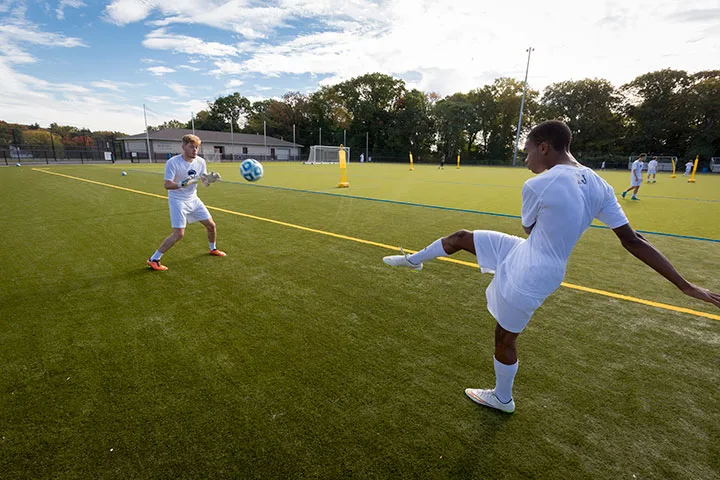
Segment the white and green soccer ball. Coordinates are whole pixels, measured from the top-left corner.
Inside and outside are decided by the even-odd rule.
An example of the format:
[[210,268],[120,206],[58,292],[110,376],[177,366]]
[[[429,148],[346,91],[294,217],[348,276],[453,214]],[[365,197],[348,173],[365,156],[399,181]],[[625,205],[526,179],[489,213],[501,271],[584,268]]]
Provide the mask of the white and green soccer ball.
[[264,173],[263,167],[260,162],[254,159],[246,159],[241,163],[240,168],[240,173],[244,179],[250,182],[255,182],[262,178]]

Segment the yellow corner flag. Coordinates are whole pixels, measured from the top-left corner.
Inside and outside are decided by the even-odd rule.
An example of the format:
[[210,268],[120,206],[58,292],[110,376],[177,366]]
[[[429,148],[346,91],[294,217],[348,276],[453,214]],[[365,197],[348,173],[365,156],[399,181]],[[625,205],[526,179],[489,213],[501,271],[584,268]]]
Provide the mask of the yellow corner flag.
[[694,161],[693,170],[692,168],[691,178],[687,181],[690,183],[695,183],[695,176],[698,165],[699,160],[699,156],[696,156],[696,158]]
[[347,180],[347,165],[346,152],[343,145],[341,144],[338,154],[341,176],[340,182],[338,185],[339,188],[347,188],[350,186]]
[[459,153],[457,156],[457,167],[455,168],[459,169],[460,167],[460,161],[461,157]]
[[412,152],[409,152],[409,156],[410,166],[409,170],[412,171],[414,170],[413,161],[413,159]]
[[676,160],[672,158],[671,157],[672,167],[672,173],[671,178],[676,178]]

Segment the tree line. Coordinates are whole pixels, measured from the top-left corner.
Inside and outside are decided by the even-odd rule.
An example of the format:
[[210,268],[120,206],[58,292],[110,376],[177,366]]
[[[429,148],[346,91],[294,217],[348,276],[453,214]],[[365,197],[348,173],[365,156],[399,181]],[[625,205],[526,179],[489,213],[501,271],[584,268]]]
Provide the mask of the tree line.
[[[445,96],[407,88],[404,81],[385,74],[370,73],[330,86],[324,86],[312,93],[288,92],[280,98],[252,102],[238,92],[216,98],[188,121],[172,120],[149,129],[191,128],[218,131],[236,132],[268,135],[305,145],[338,145],[345,142],[355,158],[367,148],[376,160],[406,159],[409,151],[424,158],[451,157],[461,153],[467,163],[509,163],[513,157],[523,83],[508,77],[497,78],[493,83],[469,91]],[[581,159],[614,159],[621,163],[630,155],[642,153],[706,159],[720,155],[720,69],[690,73],[681,70],[665,69],[641,75],[618,88],[606,80],[597,78],[552,83],[541,93],[530,86],[526,92],[522,135],[535,123],[548,119],[559,119],[568,123],[574,135],[573,152]],[[52,132],[64,144],[121,133],[117,132],[92,132],[53,124]],[[0,144],[14,130],[0,121]],[[44,141],[42,135],[27,129],[22,133],[31,141]]]
[[[367,146],[376,158],[406,156],[409,151],[416,156],[437,154],[452,157],[460,153],[470,162],[508,163],[512,159],[523,87],[523,83],[511,78],[498,78],[492,84],[442,98],[437,94],[407,88],[403,80],[373,72],[330,86],[325,86],[310,95],[291,91],[281,98],[251,102],[238,92],[218,98],[195,116],[195,129],[222,131],[233,131],[262,134],[264,123],[268,135],[291,140],[295,126],[295,141],[306,146],[318,144],[322,131],[323,144],[338,144],[344,141],[358,154]],[[559,119],[567,122],[574,134],[573,151],[581,158],[610,158],[627,159],[628,155],[642,153],[707,159],[720,154],[720,70],[704,71],[691,74],[681,70],[666,69],[641,75],[619,88],[601,78],[559,82],[548,85],[541,96],[537,89],[527,88],[522,135],[535,123],[548,119]],[[154,128],[190,127],[191,123],[174,120]]]
[[0,148],[7,148],[11,146],[22,147],[23,151],[36,152],[46,152],[54,150],[56,157],[63,157],[66,151],[95,149],[99,146],[104,150],[117,148],[116,139],[127,135],[121,132],[107,131],[94,131],[84,128],[80,128],[53,123],[47,128],[42,128],[37,123],[29,125],[10,123],[0,120]]

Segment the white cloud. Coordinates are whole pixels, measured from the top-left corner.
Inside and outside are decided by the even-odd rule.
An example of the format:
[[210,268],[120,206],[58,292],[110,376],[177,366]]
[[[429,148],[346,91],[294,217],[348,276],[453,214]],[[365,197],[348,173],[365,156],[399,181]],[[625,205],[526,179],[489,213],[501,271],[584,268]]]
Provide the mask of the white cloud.
[[3,87],[0,91],[0,110],[5,121],[23,123],[38,123],[45,126],[55,122],[94,129],[117,130],[128,132],[142,131],[143,125],[142,108],[130,106],[125,102],[112,103],[100,97],[94,97],[88,89],[70,84],[54,84],[32,76],[16,72],[6,60],[0,57],[0,76],[3,80]]
[[172,99],[172,97],[166,96],[147,96],[146,95],[145,100],[155,103],[168,101]]
[[201,69],[196,67],[185,65],[179,65],[178,68],[187,70],[192,71],[200,71]]
[[147,35],[141,44],[149,49],[168,50],[178,53],[186,53],[191,55],[195,55],[215,57],[220,57],[236,55],[238,51],[236,47],[215,42],[206,42],[198,38],[182,35],[176,35],[168,33],[165,29],[160,29]]
[[243,81],[236,79],[232,79],[226,84],[226,88],[230,89],[232,88],[236,88],[241,86],[245,83]]
[[132,87],[136,87],[143,86],[140,84],[135,84],[128,82],[122,82],[106,80],[99,81],[94,81],[89,84],[96,88],[105,89],[110,90],[116,92],[123,92],[125,88]]
[[162,76],[168,73],[172,73],[177,71],[175,69],[163,66],[156,66],[152,67],[149,67],[144,70],[151,72],[153,75],[158,76]]
[[118,25],[123,25],[139,21],[145,19],[150,13],[154,7],[153,3],[143,0],[117,0],[106,6],[105,15],[109,21]]
[[80,8],[86,6],[82,0],[61,0],[56,10],[56,15],[58,20],[64,20],[64,9],[67,7],[76,8]]
[[182,85],[178,83],[171,82],[167,84],[167,87],[171,89],[178,96],[182,97],[186,97],[190,95],[191,86]]

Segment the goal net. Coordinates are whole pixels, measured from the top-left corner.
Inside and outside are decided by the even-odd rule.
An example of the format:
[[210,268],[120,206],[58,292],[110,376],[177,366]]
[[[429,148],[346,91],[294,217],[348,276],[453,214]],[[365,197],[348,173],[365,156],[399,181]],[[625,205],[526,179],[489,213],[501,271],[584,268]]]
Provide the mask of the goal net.
[[[653,159],[657,160],[658,163],[657,168],[658,173],[663,171],[672,172],[673,168],[673,160],[675,163],[677,169],[678,167],[678,156],[664,156],[658,155],[656,156],[647,156],[644,161],[646,170],[649,162]],[[628,169],[631,169],[633,162],[639,157],[635,156],[630,156],[629,158]]]
[[221,154],[217,152],[211,152],[207,153],[203,158],[207,161],[206,162],[212,163],[210,162],[220,162],[221,160]]
[[[338,155],[341,147],[337,146],[319,146],[311,146],[308,159],[304,164],[326,164],[339,163],[339,157]],[[342,147],[346,154],[347,162],[350,158],[350,147]]]

